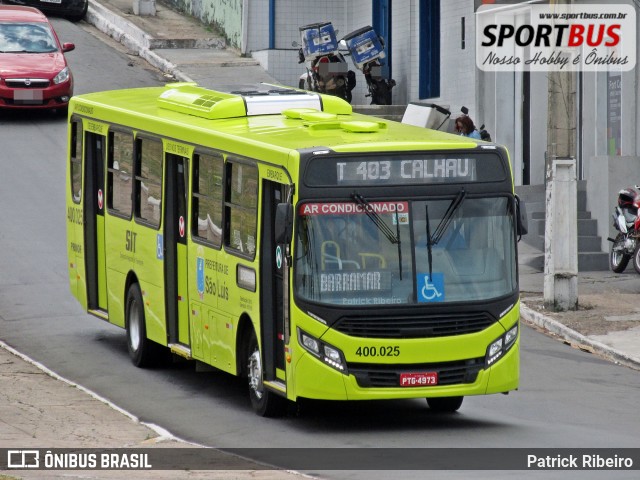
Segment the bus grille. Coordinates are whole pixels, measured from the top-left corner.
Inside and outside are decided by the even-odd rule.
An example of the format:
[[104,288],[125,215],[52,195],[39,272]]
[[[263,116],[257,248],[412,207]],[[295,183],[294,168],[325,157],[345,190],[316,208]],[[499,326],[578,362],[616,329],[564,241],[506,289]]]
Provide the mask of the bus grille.
[[355,376],[359,386],[364,388],[383,387],[400,387],[400,373],[422,372],[438,372],[438,386],[474,383],[478,374],[484,367],[485,359],[482,357],[460,361],[426,364],[396,365],[368,364],[348,364],[349,373]]
[[387,316],[381,317],[344,317],[335,324],[333,328],[347,335],[364,338],[425,338],[460,335],[478,332],[483,330],[497,321],[486,312],[458,313],[414,316],[392,317]]

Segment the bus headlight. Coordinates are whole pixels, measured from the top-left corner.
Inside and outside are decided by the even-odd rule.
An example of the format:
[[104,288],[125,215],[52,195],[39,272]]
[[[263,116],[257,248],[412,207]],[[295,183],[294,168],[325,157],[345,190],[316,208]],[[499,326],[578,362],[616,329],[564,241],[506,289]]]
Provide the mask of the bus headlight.
[[328,365],[342,373],[347,374],[346,362],[344,356],[340,350],[312,336],[298,328],[298,341],[303,348]]
[[319,356],[320,351],[319,342],[318,340],[306,334],[301,332],[301,342],[302,346],[315,355]]
[[511,346],[514,343],[518,333],[518,325],[516,325],[508,331],[507,332],[504,337],[505,337],[505,345]]
[[492,365],[500,358],[512,347],[516,340],[518,335],[518,325],[516,324],[503,335],[491,343],[487,349],[485,360],[486,367],[490,367]]

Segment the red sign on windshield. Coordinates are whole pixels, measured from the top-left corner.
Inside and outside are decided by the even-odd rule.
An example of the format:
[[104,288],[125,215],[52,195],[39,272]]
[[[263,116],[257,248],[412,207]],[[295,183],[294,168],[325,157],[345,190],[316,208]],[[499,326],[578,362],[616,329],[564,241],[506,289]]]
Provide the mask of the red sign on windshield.
[[302,204],[299,208],[299,213],[302,216],[319,215],[338,215],[361,214],[365,214],[369,211],[379,215],[388,214],[404,214],[408,213],[408,202],[404,201],[398,202],[369,202],[366,206],[352,202],[334,203],[310,203]]

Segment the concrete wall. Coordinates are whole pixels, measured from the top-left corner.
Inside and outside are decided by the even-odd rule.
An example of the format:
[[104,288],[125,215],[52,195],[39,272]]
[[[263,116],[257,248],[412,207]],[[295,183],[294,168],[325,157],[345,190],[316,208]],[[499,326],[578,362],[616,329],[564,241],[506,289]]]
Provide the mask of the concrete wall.
[[[242,49],[242,35],[243,31],[242,18],[243,0],[162,0],[176,9],[187,13],[201,20],[205,23],[217,26],[223,32],[230,46],[238,49]],[[256,4],[267,2],[257,1]]]
[[[477,74],[475,64],[475,23],[473,3],[467,0],[440,1],[441,26],[440,45],[441,49],[440,60],[440,97],[434,100],[450,105],[450,109],[455,116],[459,115],[461,106],[469,107],[469,114],[479,127],[484,120],[480,119],[477,104]],[[462,49],[462,18],[465,19],[465,45]]]
[[418,25],[419,21],[417,13],[417,0],[394,0],[392,4],[391,35],[392,41],[392,77],[398,85],[392,91],[392,102],[398,105],[407,104],[410,98],[417,98],[417,85],[415,78],[418,64],[417,51]]

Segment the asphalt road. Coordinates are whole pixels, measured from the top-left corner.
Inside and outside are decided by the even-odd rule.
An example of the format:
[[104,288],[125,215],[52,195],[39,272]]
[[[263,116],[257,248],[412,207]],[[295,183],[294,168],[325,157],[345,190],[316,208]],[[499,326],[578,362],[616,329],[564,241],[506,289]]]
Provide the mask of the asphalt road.
[[[521,389],[509,395],[466,398],[458,415],[431,414],[424,400],[353,403],[307,402],[284,419],[264,419],[252,414],[244,382],[222,373],[197,373],[187,364],[156,370],[137,369],[129,362],[124,331],[84,313],[68,291],[64,193],[66,128],[65,118],[46,112],[24,114],[0,114],[0,339],[60,374],[98,393],[143,420],[162,426],[179,437],[205,445],[219,447],[382,447],[395,448],[428,447],[619,448],[640,447],[638,404],[640,396],[640,374],[569,347],[527,327],[522,328]],[[86,31],[88,26],[57,20],[53,21],[62,41],[74,41],[78,48],[67,55],[76,77],[76,94],[94,90],[159,84],[162,77]],[[335,479],[400,478],[387,472],[325,471],[322,476]],[[602,478],[602,472],[564,472],[547,477],[541,472],[528,472],[532,478]],[[525,472],[474,472],[476,478],[524,478]],[[436,478],[467,478],[469,473],[438,472]],[[606,472],[606,478],[638,478],[628,472]],[[401,478],[428,478],[425,472],[403,471]]]

